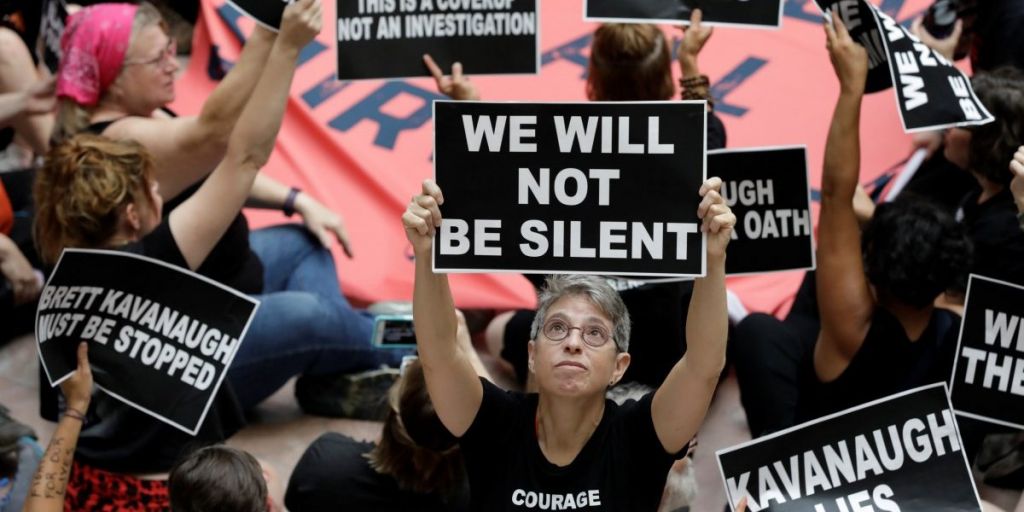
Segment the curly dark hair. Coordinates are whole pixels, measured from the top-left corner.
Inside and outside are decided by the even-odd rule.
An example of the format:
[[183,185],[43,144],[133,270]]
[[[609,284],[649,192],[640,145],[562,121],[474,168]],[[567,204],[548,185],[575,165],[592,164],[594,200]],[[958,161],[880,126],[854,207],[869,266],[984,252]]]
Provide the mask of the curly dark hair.
[[893,202],[880,204],[862,234],[862,255],[867,278],[876,288],[880,296],[895,299],[913,307],[921,308],[931,304],[940,293],[964,284],[972,256],[972,245],[962,225],[956,222],[951,215],[930,201],[906,193]]
[[1009,184],[1013,176],[1008,169],[1008,165],[1018,147],[1024,143],[1024,72],[1014,67],[1005,66],[990,72],[979,72],[972,79],[972,86],[977,97],[995,118],[994,122],[969,128],[971,139],[969,147],[969,167],[975,172],[980,174],[990,181],[1004,186]]

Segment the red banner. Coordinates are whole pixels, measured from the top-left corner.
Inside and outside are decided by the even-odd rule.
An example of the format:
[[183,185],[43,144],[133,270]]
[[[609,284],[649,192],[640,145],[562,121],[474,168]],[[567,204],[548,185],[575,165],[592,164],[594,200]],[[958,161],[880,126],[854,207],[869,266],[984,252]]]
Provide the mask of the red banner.
[[[264,172],[287,184],[300,187],[345,216],[356,256],[351,260],[335,250],[341,282],[347,295],[360,302],[411,298],[413,273],[411,254],[399,217],[421,180],[432,175],[430,102],[439,97],[432,80],[335,82],[334,2],[324,2],[324,32],[304,50],[293,86],[292,97],[274,155]],[[822,18],[811,0],[789,0],[781,31],[718,28],[701,55],[701,70],[711,78],[717,113],[727,126],[729,147],[807,144],[812,187],[819,187],[825,138],[838,89],[824,46]],[[581,0],[547,0],[541,6],[541,35],[542,67],[540,76],[474,77],[482,96],[487,100],[584,101],[584,82],[591,35],[596,25],[583,21]],[[178,85],[178,99],[173,106],[182,115],[196,114],[221,73],[237,58],[245,35],[251,32],[254,23],[223,0],[202,0],[202,13],[195,32],[191,63]],[[862,182],[870,183],[910,155],[910,138],[901,131],[892,89],[865,98],[862,119]],[[532,287],[519,275],[452,275],[451,281],[458,306],[505,308],[528,306],[535,302]],[[729,287],[738,293],[750,310],[783,313],[803,274],[792,272],[765,276],[730,278]],[[883,0],[880,6],[900,22],[919,16],[928,0]],[[251,210],[248,214],[254,228],[283,221],[279,213]],[[678,39],[678,30],[666,27],[666,34]]]

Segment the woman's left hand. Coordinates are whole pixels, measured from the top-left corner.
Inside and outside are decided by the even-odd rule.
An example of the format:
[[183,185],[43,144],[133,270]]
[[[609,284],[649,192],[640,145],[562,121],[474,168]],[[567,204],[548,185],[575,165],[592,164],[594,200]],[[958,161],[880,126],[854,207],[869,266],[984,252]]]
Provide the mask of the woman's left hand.
[[690,23],[688,27],[679,27],[683,34],[678,51],[678,58],[681,65],[684,69],[690,64],[695,63],[701,50],[712,35],[713,27],[709,27],[702,24],[702,13],[700,9],[694,9],[691,14]]
[[702,220],[701,233],[707,233],[707,255],[721,257],[725,255],[726,248],[731,238],[736,221],[735,216],[720,194],[722,180],[716,176],[705,181],[700,189],[699,194],[703,198],[698,208],[697,215]]
[[350,259],[354,256],[347,231],[341,216],[307,194],[303,193],[296,199],[295,209],[303,218],[304,223],[308,230],[318,238],[325,248],[331,249],[332,238],[336,238],[341,245],[344,252]]

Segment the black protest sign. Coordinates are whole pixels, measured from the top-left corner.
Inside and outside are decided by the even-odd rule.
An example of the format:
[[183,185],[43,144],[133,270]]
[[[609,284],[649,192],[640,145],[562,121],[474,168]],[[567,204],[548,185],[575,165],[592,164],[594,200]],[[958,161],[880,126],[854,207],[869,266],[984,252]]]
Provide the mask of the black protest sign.
[[977,275],[970,275],[965,307],[951,385],[951,395],[953,406],[959,415],[1024,430],[1024,286],[996,280]]
[[852,39],[860,44],[866,49],[868,57],[868,73],[865,88],[865,93],[872,93],[886,90],[892,86],[892,79],[888,67],[888,55],[885,50],[882,31],[872,13],[873,7],[863,0],[814,0],[821,11],[830,12],[836,8],[842,22],[849,32]]
[[704,275],[705,241],[696,212],[700,199],[698,192],[705,176],[705,102],[513,103],[434,102],[435,175],[445,197],[442,225],[434,240],[434,269],[447,272],[496,271],[540,273],[580,273],[659,276]]
[[730,505],[734,508],[745,495],[748,499],[748,511],[795,512],[838,512],[871,511],[931,512],[938,510],[976,511],[981,509],[944,383],[937,383],[875,401],[717,452],[717,457]]
[[278,31],[281,24],[284,8],[294,0],[226,0],[230,4],[250,17],[260,24],[269,29],[274,31]]
[[708,176],[717,176],[723,180],[722,195],[738,219],[728,250],[729,257],[726,262],[726,274],[733,275],[804,269],[813,269],[815,265],[810,206],[810,190],[805,146],[754,148],[708,151]]
[[688,23],[693,10],[699,8],[702,12],[702,22],[711,25],[730,25],[757,28],[777,28],[781,26],[782,16],[782,0],[584,0],[584,12],[586,20],[604,22],[663,23],[679,24]]
[[994,119],[975,95],[969,79],[939,53],[929,48],[889,16],[876,8],[871,8],[884,32],[883,38],[904,130],[909,132],[988,123]]
[[473,74],[535,74],[539,72],[540,60],[538,32],[540,20],[537,0],[337,0],[336,36],[338,48],[337,79],[344,80],[415,77],[429,75],[421,57],[428,53],[447,72],[454,62],[461,62],[466,72]]
[[43,62],[50,72],[56,74],[61,57],[61,49],[60,42],[68,15],[65,0],[45,0],[42,9],[42,14],[37,51],[38,58]]
[[89,341],[89,357],[96,385],[116,398],[190,434],[198,432],[259,303],[238,292],[192,272],[152,259],[121,252],[69,249],[64,251],[40,298],[36,318],[36,333],[40,358],[50,384],[55,385],[70,375],[76,367],[76,347],[80,341]]

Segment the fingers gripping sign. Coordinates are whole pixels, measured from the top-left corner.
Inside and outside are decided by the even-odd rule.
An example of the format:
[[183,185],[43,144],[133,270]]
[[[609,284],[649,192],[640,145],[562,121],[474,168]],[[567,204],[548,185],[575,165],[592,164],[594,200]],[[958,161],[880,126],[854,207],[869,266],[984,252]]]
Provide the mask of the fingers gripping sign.
[[867,52],[861,45],[853,40],[836,10],[831,11],[831,21],[825,22],[826,44],[835,73],[840,82],[841,88],[845,91],[863,93],[867,76],[868,65]]
[[437,184],[431,179],[426,179],[422,184],[421,193],[412,198],[402,218],[407,238],[413,246],[414,251],[417,256],[429,256],[432,246],[432,238],[436,233],[442,222],[440,207],[444,202],[443,194]]
[[722,180],[716,176],[705,181],[698,192],[703,199],[699,205],[697,213],[702,222],[700,230],[708,235],[707,242],[708,255],[716,257],[724,256],[737,219],[721,195]]

